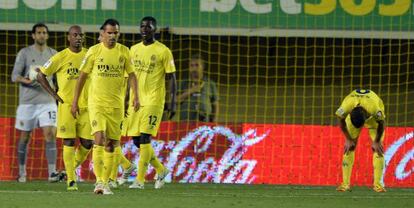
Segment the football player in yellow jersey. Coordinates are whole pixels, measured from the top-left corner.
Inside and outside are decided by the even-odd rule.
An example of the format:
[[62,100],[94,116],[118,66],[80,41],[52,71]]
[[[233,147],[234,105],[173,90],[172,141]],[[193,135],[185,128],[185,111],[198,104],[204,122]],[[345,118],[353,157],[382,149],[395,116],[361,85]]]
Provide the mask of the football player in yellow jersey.
[[126,72],[129,76],[128,80],[131,86],[133,94],[133,106],[134,110],[138,110],[139,104],[137,90],[137,80],[131,64],[128,48],[121,44],[117,43],[119,36],[119,24],[117,20],[113,19],[108,19],[103,23],[101,33],[102,38],[101,43],[95,45],[90,48],[86,54],[80,69],[81,73],[77,82],[71,112],[75,118],[79,110],[78,103],[80,93],[88,76],[90,77],[90,87],[88,101],[88,106],[91,126],[94,137],[94,144],[92,156],[96,181],[94,193],[99,194],[113,194],[108,185],[108,181],[113,167],[114,153],[115,147],[119,146],[119,142],[121,135],[121,124],[123,117],[124,93],[122,92],[124,83],[124,73]]
[[171,97],[170,104],[168,107],[169,119],[175,114],[176,84],[175,71],[176,71],[172,54],[169,48],[163,44],[155,40],[154,36],[156,29],[156,19],[153,17],[144,17],[140,23],[140,31],[142,38],[142,42],[132,46],[130,52],[132,61],[138,81],[138,85],[140,105],[138,112],[132,112],[132,102],[130,102],[128,114],[123,126],[123,134],[126,136],[132,136],[134,143],[140,150],[140,154],[137,177],[133,184],[128,187],[144,189],[144,179],[147,169],[149,163],[156,169],[157,175],[155,186],[156,189],[163,187],[165,177],[170,173],[160,162],[156,156],[154,150],[151,145],[151,136],[156,136],[162,117],[164,108],[166,91],[165,83],[166,77],[169,81]]
[[385,118],[383,102],[379,96],[371,90],[367,89],[358,89],[351,92],[343,101],[340,107],[337,109],[336,114],[339,119],[339,125],[345,137],[344,153],[343,158],[342,167],[343,181],[336,191],[351,191],[350,184],[350,179],[355,155],[355,151],[358,139],[361,130],[364,126],[369,129],[369,134],[372,140],[372,149],[374,152],[373,157],[374,177],[373,190],[377,192],[384,192],[386,191],[381,181],[384,165],[384,152],[382,143],[384,138],[384,131],[385,127],[384,120]]
[[[80,113],[78,118],[73,118],[71,114],[71,106],[77,78],[79,77],[79,68],[87,50],[81,46],[84,40],[82,29],[80,26],[74,25],[69,28],[68,35],[69,47],[50,58],[40,70],[38,76],[38,80],[42,87],[59,102],[58,108],[57,123],[58,126],[57,137],[63,139],[63,158],[67,175],[67,191],[74,191],[78,190],[76,183],[75,172],[75,168],[85,160],[92,146],[93,139],[90,133],[91,131],[87,106],[88,86],[90,82],[86,82],[85,87],[81,94],[79,101],[79,111]],[[57,93],[52,89],[45,76],[50,76],[56,74],[59,90]],[[75,138],[80,137],[80,145],[75,154]]]

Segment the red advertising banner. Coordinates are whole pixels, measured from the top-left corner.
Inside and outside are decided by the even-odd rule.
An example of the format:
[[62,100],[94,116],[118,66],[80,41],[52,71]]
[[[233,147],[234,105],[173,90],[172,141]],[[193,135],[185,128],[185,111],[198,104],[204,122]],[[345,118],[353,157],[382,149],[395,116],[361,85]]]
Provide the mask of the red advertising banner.
[[[244,155],[243,159],[257,162],[251,175],[254,183],[279,184],[322,185],[335,185],[340,183],[342,178],[341,168],[344,138],[339,128],[334,126],[300,125],[244,124],[243,132],[255,130],[258,135],[263,134],[267,134],[266,138],[259,143],[248,149]],[[413,138],[414,128],[410,127],[405,128],[395,127],[387,127],[384,144],[385,150],[385,167],[384,182],[386,186],[393,187],[414,187],[414,174],[412,174],[414,167],[414,136]],[[371,140],[365,128],[361,133],[357,146],[353,172],[351,180],[351,183],[355,185],[372,185],[373,177]]]
[[[344,138],[339,128],[335,126],[260,124],[238,124],[223,126],[209,123],[163,122],[160,127],[161,131],[152,144],[156,153],[164,164],[171,172],[165,180],[170,181],[188,183],[202,182],[217,183],[276,184],[325,185],[338,185],[341,181],[341,167]],[[414,177],[412,173],[414,169],[414,127],[387,127],[384,144],[385,148],[385,167],[384,182],[387,187],[414,187]],[[16,150],[17,138],[14,134],[13,125],[13,119],[1,119],[0,136],[0,180],[13,180],[17,175],[17,165]],[[372,185],[373,175],[371,141],[366,130],[363,130],[359,139],[357,148],[353,174],[351,180],[353,185]],[[29,179],[42,179],[47,177],[47,165],[43,150],[43,140],[38,131],[29,146],[28,171]],[[123,138],[123,153],[136,164],[139,157],[139,151],[128,138]],[[81,180],[94,180],[92,165],[88,159],[78,171]],[[155,171],[151,167],[148,171],[147,179],[152,181]],[[61,158],[61,143],[59,143],[59,168],[64,167]]]

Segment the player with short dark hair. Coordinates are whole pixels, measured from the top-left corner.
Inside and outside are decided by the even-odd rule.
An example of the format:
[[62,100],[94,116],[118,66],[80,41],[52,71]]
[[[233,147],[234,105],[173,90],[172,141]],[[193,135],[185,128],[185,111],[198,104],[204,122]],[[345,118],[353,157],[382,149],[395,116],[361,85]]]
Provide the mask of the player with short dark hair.
[[385,118],[383,102],[379,96],[371,90],[365,89],[358,89],[351,92],[343,101],[340,107],[337,109],[336,114],[339,119],[339,125],[345,137],[344,153],[343,158],[342,167],[343,181],[337,190],[342,192],[351,190],[350,181],[354,160],[356,147],[359,135],[361,130],[364,126],[369,129],[369,134],[372,140],[374,175],[373,190],[377,192],[384,192],[386,191],[381,180],[382,178],[384,166],[384,153],[382,144],[384,137],[384,131],[385,127],[384,120]]
[[[125,136],[132,136],[135,144],[140,150],[140,158],[138,164],[138,170],[137,177],[133,184],[128,187],[144,189],[145,175],[149,163],[156,169],[157,175],[155,186],[156,190],[164,185],[164,181],[169,172],[160,162],[156,156],[154,150],[151,145],[151,137],[157,135],[158,129],[161,122],[164,108],[166,92],[166,79],[169,80],[169,84],[171,96],[171,101],[167,108],[169,119],[175,114],[176,85],[175,70],[176,72],[174,61],[171,50],[163,44],[153,38],[156,31],[156,21],[154,17],[143,17],[140,23],[140,31],[143,41],[132,46],[130,52],[131,58],[135,72],[138,78],[138,85],[140,105],[138,112],[132,112],[132,102],[130,102],[129,114],[124,123],[123,130]],[[133,94],[129,96],[133,99]]]
[[71,111],[75,118],[79,111],[78,103],[79,97],[87,77],[90,76],[90,87],[88,101],[88,107],[91,126],[94,137],[94,144],[92,157],[96,179],[94,193],[99,194],[113,194],[108,184],[114,161],[114,151],[116,146],[119,146],[119,142],[121,135],[121,125],[124,115],[124,95],[125,73],[129,75],[129,82],[131,86],[134,97],[132,101],[134,110],[137,110],[139,106],[137,91],[137,80],[130,61],[129,49],[124,45],[117,43],[120,33],[120,27],[118,21],[111,19],[107,19],[102,26],[101,35],[101,42],[91,47],[86,54],[80,69],[81,73],[76,86],[74,98]]
[[[79,116],[75,119],[71,113],[71,108],[76,82],[79,76],[79,69],[82,61],[86,53],[87,49],[82,47],[84,40],[84,34],[80,26],[74,25],[69,28],[67,38],[69,42],[69,47],[56,54],[41,68],[37,77],[39,82],[43,88],[59,102],[58,107],[57,128],[57,137],[63,139],[63,159],[67,175],[67,191],[78,191],[75,174],[75,168],[85,160],[93,144],[93,138],[91,135],[91,130],[87,105],[88,105],[88,99],[89,79],[85,82],[85,86],[81,93],[79,101]],[[46,76],[51,76],[56,74],[57,82],[59,89],[57,93],[50,86],[46,79]],[[80,144],[75,155],[75,138],[79,138]]]
[[56,53],[57,51],[47,46],[47,41],[49,37],[48,29],[46,25],[42,23],[38,23],[33,26],[32,31],[32,37],[34,41],[33,45],[24,48],[19,51],[17,55],[12,74],[12,81],[19,83],[19,104],[16,113],[16,120],[15,127],[19,133],[19,140],[17,148],[18,152],[19,170],[18,182],[26,182],[26,168],[27,146],[33,129],[39,127],[42,129],[43,135],[46,143],[45,148],[48,164],[49,182],[55,182],[59,180],[59,175],[56,171],[56,140],[55,136],[56,132],[56,115],[57,107],[54,99],[38,83],[35,76],[29,76],[32,74],[36,74],[35,69],[46,63],[48,59]]

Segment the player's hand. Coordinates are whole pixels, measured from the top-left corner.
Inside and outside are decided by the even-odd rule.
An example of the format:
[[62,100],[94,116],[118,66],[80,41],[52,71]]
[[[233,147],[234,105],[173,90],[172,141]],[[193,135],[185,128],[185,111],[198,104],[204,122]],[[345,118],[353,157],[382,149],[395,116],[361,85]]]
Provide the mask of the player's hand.
[[71,109],[71,113],[74,118],[77,118],[77,114],[79,114],[79,108],[77,103],[72,103]]
[[61,103],[64,103],[63,99],[58,95],[55,93],[53,97],[56,98],[54,99]]
[[346,139],[345,142],[344,148],[344,152],[347,153],[351,151],[355,150],[356,146],[356,141],[354,140]]
[[126,102],[124,105],[124,116],[125,118],[128,117],[129,113],[128,115],[128,110],[129,106]]
[[176,106],[175,102],[171,102],[169,105],[165,105],[164,109],[165,108],[166,108],[165,110],[167,111],[168,119],[171,120],[174,116],[176,113]]
[[140,106],[140,104],[138,98],[134,98],[133,103],[135,113],[136,112],[137,112]]
[[375,140],[372,144],[372,146],[371,146],[373,151],[375,152],[380,156],[382,156],[384,154],[383,145],[382,146],[381,142],[375,142]]

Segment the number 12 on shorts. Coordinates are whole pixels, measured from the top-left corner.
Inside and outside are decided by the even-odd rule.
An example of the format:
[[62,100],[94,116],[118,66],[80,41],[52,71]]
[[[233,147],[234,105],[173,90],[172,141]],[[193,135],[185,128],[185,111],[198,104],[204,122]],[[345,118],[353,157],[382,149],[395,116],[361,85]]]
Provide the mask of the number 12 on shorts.
[[156,125],[157,117],[158,116],[150,115],[149,118],[149,125],[155,126]]

